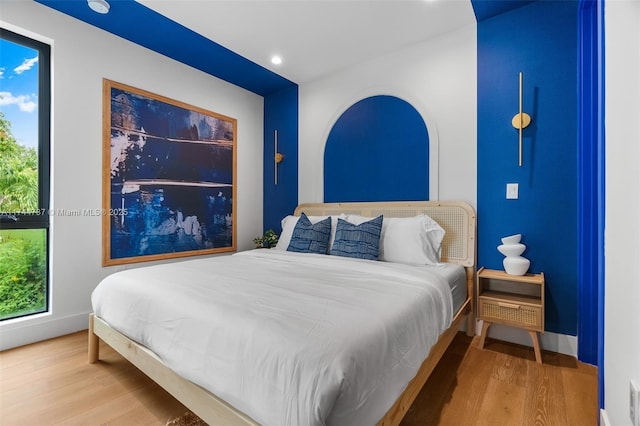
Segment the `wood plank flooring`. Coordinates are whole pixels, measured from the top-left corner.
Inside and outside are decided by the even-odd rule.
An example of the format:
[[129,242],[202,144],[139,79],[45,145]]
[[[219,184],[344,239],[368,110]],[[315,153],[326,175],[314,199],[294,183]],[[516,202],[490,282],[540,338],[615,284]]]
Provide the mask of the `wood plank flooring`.
[[[459,426],[502,426],[531,425],[586,426],[597,425],[597,372],[595,367],[576,362],[575,358],[543,351],[543,365],[536,364],[533,349],[488,339],[484,350],[479,349],[477,337],[472,339],[459,332],[403,421],[402,426],[452,425]],[[0,353],[0,425],[7,426],[73,425],[165,425],[169,419],[182,415],[188,410],[102,342],[100,351],[101,361],[95,364],[87,364],[87,335],[85,331]]]
[[459,333],[405,417],[402,426],[434,425],[507,426],[523,425],[596,426],[598,417],[597,394],[597,369],[593,366],[581,363],[571,356],[542,351],[543,364],[536,363],[533,348],[488,339],[483,350],[479,349],[479,336],[472,339]]

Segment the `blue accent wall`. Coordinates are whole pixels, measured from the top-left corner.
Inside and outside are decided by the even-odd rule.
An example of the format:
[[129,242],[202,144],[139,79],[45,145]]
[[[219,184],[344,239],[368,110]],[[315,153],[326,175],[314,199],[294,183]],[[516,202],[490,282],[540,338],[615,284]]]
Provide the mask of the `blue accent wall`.
[[604,405],[604,366],[603,362],[604,336],[604,237],[605,207],[604,90],[604,0],[581,0],[579,11],[579,91],[580,95],[579,110],[579,216],[580,220],[579,233],[579,287],[578,358],[582,361],[598,366],[599,388],[599,405],[601,409]]
[[324,158],[324,202],[369,201],[394,201],[429,200],[429,138],[426,124],[415,108],[405,101],[396,97],[381,95],[364,99],[349,107],[339,118],[334,125],[326,142]]
[[471,0],[472,5],[476,19],[478,22],[523,6],[537,0]]
[[[503,256],[496,250],[501,237],[520,232],[527,247],[524,256],[531,260],[530,272],[544,272],[546,280],[546,331],[572,335],[577,333],[578,254],[577,109],[577,25],[578,3],[573,1],[538,1],[479,22],[477,27],[478,55],[478,264],[489,268],[502,269]],[[524,130],[523,167],[518,167],[518,132],[511,124],[511,119],[518,111],[518,74],[521,70],[524,75],[523,110],[532,116],[532,124]],[[519,200],[506,200],[506,183],[519,183]]]
[[[263,226],[264,230],[272,229],[279,234],[281,230],[281,219],[287,215],[293,212],[298,203],[298,87],[294,86],[269,95],[264,97],[264,132],[263,197]],[[278,151],[284,155],[284,160],[277,166],[278,178],[278,185],[275,184],[274,155],[275,155],[274,130],[278,130]]]

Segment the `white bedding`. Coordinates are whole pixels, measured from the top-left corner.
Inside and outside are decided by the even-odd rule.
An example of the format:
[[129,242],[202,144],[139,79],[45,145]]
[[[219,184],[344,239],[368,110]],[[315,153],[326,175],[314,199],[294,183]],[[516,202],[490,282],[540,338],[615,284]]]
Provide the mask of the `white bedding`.
[[444,275],[458,275],[452,269],[433,266],[412,266],[323,255],[303,254],[272,250],[253,250],[229,256],[191,260],[122,271],[105,278],[91,295],[94,312],[117,330],[152,350],[174,371],[220,397],[261,424],[268,425],[373,425],[383,416],[413,377],[439,336],[451,323],[453,311],[451,291]]

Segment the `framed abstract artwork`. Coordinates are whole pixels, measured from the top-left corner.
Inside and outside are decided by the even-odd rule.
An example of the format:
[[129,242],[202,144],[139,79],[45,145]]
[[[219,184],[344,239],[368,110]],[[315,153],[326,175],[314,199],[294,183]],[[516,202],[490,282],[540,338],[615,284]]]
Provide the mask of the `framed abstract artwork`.
[[215,253],[236,251],[235,207],[236,155],[236,139],[237,123],[235,119],[176,101],[162,96],[105,79],[103,83],[103,209],[102,213],[103,241],[103,266]]

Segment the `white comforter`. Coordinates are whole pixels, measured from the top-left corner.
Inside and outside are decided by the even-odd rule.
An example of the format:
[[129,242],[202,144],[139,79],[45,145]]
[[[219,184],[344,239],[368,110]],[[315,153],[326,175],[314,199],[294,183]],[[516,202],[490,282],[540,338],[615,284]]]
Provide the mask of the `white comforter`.
[[122,271],[105,278],[91,294],[94,312],[116,329],[155,352],[174,371],[210,391],[263,425],[372,425],[382,417],[413,377],[441,332],[449,326],[452,318],[452,302],[448,284],[439,276],[437,267],[419,267],[322,255],[302,254],[271,250],[253,250],[229,256],[192,260]]

